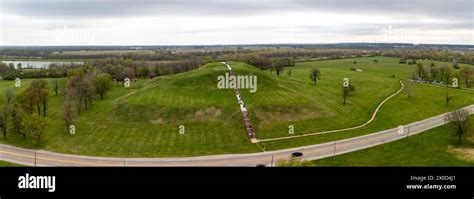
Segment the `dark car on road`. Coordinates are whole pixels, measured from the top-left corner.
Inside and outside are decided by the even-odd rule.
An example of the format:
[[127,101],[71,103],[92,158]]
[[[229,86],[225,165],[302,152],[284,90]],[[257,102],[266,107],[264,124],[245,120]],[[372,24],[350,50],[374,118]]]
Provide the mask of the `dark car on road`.
[[290,155],[293,157],[299,157],[303,156],[303,153],[301,152],[294,152]]

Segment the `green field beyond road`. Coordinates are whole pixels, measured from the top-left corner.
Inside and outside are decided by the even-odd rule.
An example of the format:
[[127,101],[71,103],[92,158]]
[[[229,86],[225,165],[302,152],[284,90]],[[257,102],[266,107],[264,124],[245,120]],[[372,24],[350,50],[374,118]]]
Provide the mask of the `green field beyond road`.
[[[312,161],[315,166],[474,166],[474,154],[472,153],[474,146],[474,137],[473,132],[460,144],[449,125],[445,125],[401,140],[381,145],[375,147],[324,159]],[[471,117],[471,122],[474,122],[474,117]]]

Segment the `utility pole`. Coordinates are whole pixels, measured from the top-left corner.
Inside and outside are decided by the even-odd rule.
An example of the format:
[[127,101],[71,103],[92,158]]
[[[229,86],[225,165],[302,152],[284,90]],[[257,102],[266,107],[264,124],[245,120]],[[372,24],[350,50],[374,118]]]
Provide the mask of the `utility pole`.
[[336,152],[336,142],[334,142],[334,149],[333,156],[335,156]]
[[34,155],[35,159],[34,157],[34,165],[36,168],[37,164],[37,154],[35,151]]
[[273,167],[274,157],[272,154],[271,165],[271,167]]

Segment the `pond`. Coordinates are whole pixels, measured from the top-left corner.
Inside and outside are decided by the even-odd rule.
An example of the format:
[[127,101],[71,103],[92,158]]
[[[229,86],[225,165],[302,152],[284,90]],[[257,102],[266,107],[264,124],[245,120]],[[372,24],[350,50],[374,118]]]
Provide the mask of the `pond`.
[[62,66],[82,65],[85,63],[83,62],[55,62],[37,61],[2,61],[2,63],[4,63],[8,65],[12,62],[16,69],[21,68],[27,68],[44,69],[48,69],[50,65],[55,64],[53,65]]

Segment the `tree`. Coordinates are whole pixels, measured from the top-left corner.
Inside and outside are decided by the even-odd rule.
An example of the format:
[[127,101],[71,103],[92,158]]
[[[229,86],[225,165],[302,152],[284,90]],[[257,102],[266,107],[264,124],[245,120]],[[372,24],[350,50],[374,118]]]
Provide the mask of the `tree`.
[[291,68],[290,68],[287,73],[290,78],[292,73],[292,72]]
[[418,77],[423,79],[425,78],[424,73],[425,75],[424,70],[422,63],[417,63],[416,65],[416,69]]
[[131,59],[125,59],[124,61],[124,65],[128,67],[133,67],[134,65],[134,61]]
[[320,79],[321,74],[319,68],[313,68],[310,73],[309,79],[310,78],[314,83],[315,86],[316,84],[318,79]]
[[14,133],[18,134],[24,137],[22,138],[25,139],[26,139],[26,134],[24,131],[23,120],[25,116],[25,114],[23,110],[21,108],[19,104],[14,104],[11,111],[11,115],[13,128]]
[[453,63],[453,68],[456,69],[460,69],[460,67],[458,63],[456,62]]
[[458,137],[460,144],[462,140],[462,136],[466,134],[470,129],[471,128],[469,118],[469,111],[468,111],[464,109],[459,109],[461,110],[456,110],[451,112],[446,115],[445,120],[451,123],[452,127],[453,127],[454,131]]
[[453,74],[453,69],[445,64],[444,64],[442,65],[441,65],[439,69],[439,73],[441,80],[445,82],[446,85],[448,85]]
[[42,118],[39,114],[32,114],[27,117],[23,120],[23,124],[25,129],[27,133],[31,138],[35,140],[36,144],[39,145],[41,140],[45,135],[46,122],[46,118]]
[[430,73],[433,80],[439,79],[438,78],[438,69],[434,64],[430,66]]
[[[12,71],[11,67],[9,66],[13,64],[11,62],[9,65],[2,63],[0,63],[0,75],[2,75],[6,74],[11,71]],[[14,66],[13,69],[14,71]]]
[[55,79],[51,80],[51,82],[52,88],[56,96],[58,95],[58,91],[59,91],[60,84],[58,79]]
[[62,78],[64,79],[60,79],[58,83],[59,90],[58,93],[63,93],[65,94],[67,89],[67,85],[68,79],[66,78]]
[[92,104],[92,100],[96,92],[95,87],[93,83],[93,78],[95,78],[91,75],[89,74],[87,75],[77,75],[71,76],[68,78],[68,82],[67,91],[65,92],[69,92],[72,97],[73,98],[76,105],[77,111],[79,115],[83,106],[86,111],[88,107],[88,106]]
[[282,71],[283,71],[285,66],[289,66],[289,64],[290,64],[288,60],[284,59],[276,59],[275,61],[274,59],[273,66],[275,69],[277,76],[279,76]]
[[450,67],[446,65],[442,65],[440,68],[440,72],[441,78],[445,81],[446,89],[445,96],[446,102],[446,104],[447,106],[452,99],[452,96],[450,96],[449,91],[449,85],[451,78],[453,75],[453,69]]
[[11,104],[14,98],[14,90],[13,88],[9,88],[5,90],[5,92],[6,100],[7,104]]
[[150,71],[148,67],[141,67],[139,70],[139,77],[143,77],[144,78],[148,77],[148,76],[150,73]]
[[95,92],[100,95],[101,99],[103,99],[107,91],[111,89],[111,75],[107,73],[104,73],[100,75],[96,77],[95,77],[94,81],[93,81],[95,89]]
[[112,78],[116,80],[117,86],[119,82],[123,82],[125,78],[124,69],[122,66],[114,66],[111,70],[111,72]]
[[87,76],[88,77],[84,77],[80,85],[79,89],[83,98],[84,106],[84,107],[86,111],[91,104],[92,104],[92,100],[96,92],[95,93],[95,88],[93,82],[93,77]]
[[69,128],[73,123],[73,119],[72,104],[72,96],[70,93],[66,93],[65,97],[64,106],[64,120],[66,124],[66,132],[69,132]]
[[34,110],[36,104],[37,98],[35,94],[34,89],[31,87],[29,87],[20,93],[19,97],[19,101],[22,108],[30,114],[32,114]]
[[446,86],[445,98],[446,102],[446,106],[448,106],[449,103],[452,99],[454,97],[449,94],[449,88],[450,87]]
[[14,90],[11,88],[9,88],[5,90],[6,102],[6,104],[5,104],[0,112],[0,124],[1,130],[5,139],[7,138],[8,117],[9,113],[9,109],[11,102],[12,104],[14,94]]
[[148,75],[148,78],[152,79],[157,76],[155,72],[151,71]]
[[38,92],[39,97],[41,104],[42,102],[43,110],[43,117],[46,117],[47,107],[48,107],[47,105],[49,93],[49,90],[47,89],[40,89]]
[[82,106],[82,102],[83,98],[79,88],[81,83],[82,79],[80,76],[72,76],[68,78],[66,93],[72,97],[70,98],[73,98],[75,103],[78,115],[80,115]]
[[43,117],[46,117],[47,106],[47,102],[49,94],[49,89],[47,88],[47,84],[48,84],[46,80],[41,79],[39,80],[33,80],[30,85],[31,89],[32,88],[31,92],[33,92],[33,94],[36,100],[35,99],[36,102],[38,114],[41,114],[41,107],[43,107]]
[[272,60],[262,56],[254,54],[253,54],[246,56],[245,61],[246,62],[249,64],[257,67],[264,70],[266,69],[270,69],[271,68],[273,64]]
[[132,68],[127,68],[129,67],[125,68],[123,72],[124,78],[134,79],[136,75],[134,69]]
[[279,63],[277,64],[274,65],[274,66],[277,76],[281,75],[280,74],[284,69],[284,68],[283,64]]
[[411,81],[405,81],[404,90],[404,91],[407,95],[409,100],[410,99],[415,95],[415,86],[413,82]]
[[343,102],[344,106],[346,103],[346,99],[347,97],[350,93],[355,91],[355,86],[354,86],[351,84],[347,85],[349,86],[342,86],[342,90]]
[[460,74],[464,81],[467,88],[471,88],[472,86],[473,79],[474,75],[474,68],[469,67],[465,67],[461,69]]
[[173,74],[173,69],[170,67],[167,66],[163,67],[159,67],[159,74],[162,75],[168,75]]
[[0,130],[2,131],[4,139],[7,139],[7,134],[8,118],[8,106],[6,105],[1,109],[0,110]]

